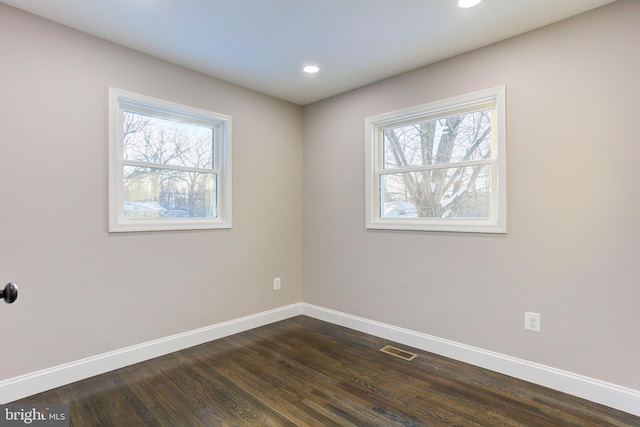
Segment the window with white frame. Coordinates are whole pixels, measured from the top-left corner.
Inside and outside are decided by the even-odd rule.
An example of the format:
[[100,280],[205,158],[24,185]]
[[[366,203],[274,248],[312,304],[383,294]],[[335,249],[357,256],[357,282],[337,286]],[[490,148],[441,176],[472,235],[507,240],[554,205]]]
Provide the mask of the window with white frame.
[[485,90],[365,119],[366,147],[366,227],[374,229],[506,233],[506,157],[505,88],[502,86]]
[[109,143],[110,147],[109,164],[109,232],[227,228],[231,226],[231,117],[113,88],[109,88]]

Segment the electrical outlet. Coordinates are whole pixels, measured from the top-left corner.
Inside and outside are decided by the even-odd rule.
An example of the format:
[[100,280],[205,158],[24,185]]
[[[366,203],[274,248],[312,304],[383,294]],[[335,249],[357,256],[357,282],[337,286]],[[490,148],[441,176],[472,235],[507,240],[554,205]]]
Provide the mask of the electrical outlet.
[[277,277],[279,278],[274,278],[273,283],[273,289],[275,290],[279,290],[281,286],[281,278]]
[[540,314],[538,313],[529,312],[525,312],[525,329],[537,332],[541,332],[540,318]]

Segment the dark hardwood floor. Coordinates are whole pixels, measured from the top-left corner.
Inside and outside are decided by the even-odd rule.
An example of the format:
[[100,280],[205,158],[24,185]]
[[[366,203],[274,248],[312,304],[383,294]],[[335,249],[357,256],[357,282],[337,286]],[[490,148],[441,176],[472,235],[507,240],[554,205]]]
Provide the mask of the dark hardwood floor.
[[[23,399],[15,403],[69,403],[71,426],[391,426],[640,426],[640,418],[565,394],[307,317],[300,316],[124,368]],[[387,344],[419,355],[409,362],[379,351]]]

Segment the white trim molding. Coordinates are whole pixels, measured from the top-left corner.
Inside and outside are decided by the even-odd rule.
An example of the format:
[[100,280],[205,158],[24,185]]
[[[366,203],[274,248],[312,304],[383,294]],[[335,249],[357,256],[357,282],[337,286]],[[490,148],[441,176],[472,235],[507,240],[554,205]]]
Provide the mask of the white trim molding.
[[127,366],[194,346],[300,315],[302,311],[301,302],[291,305],[224,322],[113,351],[1,381],[0,382],[0,404],[4,404],[51,389]]
[[[232,117],[226,115],[110,87],[109,92],[109,232],[211,229],[227,229],[232,227]],[[148,194],[134,189],[145,185],[148,170],[175,177],[183,173],[199,177],[197,186],[202,186],[203,196],[208,195],[207,209],[196,216],[161,217],[160,212],[163,207],[157,203],[161,193]],[[153,156],[127,155],[127,140],[134,145],[140,142],[135,135],[146,141],[144,133],[153,130],[160,132],[168,124],[171,130],[188,136],[190,142],[207,140],[213,149],[209,153],[183,148],[179,161],[171,161],[160,156],[155,147],[145,146],[154,152]],[[136,122],[135,117],[150,119],[145,125],[135,124],[136,131],[127,132],[127,117]],[[138,171],[126,179],[125,171],[128,167]],[[125,196],[128,180],[133,185],[130,196]],[[200,136],[194,137],[192,132],[200,128]],[[149,197],[156,200],[149,207],[147,202]],[[129,203],[137,208],[126,209]]]
[[[366,229],[374,229],[462,232],[507,233],[506,90],[503,85],[479,91],[365,118],[365,179]],[[435,202],[450,211],[461,193],[471,196],[476,183],[483,189],[476,194],[487,202],[483,208],[459,205],[466,213],[451,214],[447,213],[419,213],[417,209],[418,199],[437,197]],[[434,159],[421,158],[413,145],[418,140],[425,144],[423,131],[429,134],[430,143],[437,145],[439,140],[447,140],[453,136],[456,147],[469,151],[462,158]],[[410,195],[405,179],[410,176],[428,194]],[[389,161],[386,154],[388,150],[387,143],[402,152],[407,159]],[[444,123],[454,116],[459,119],[458,123],[453,130]],[[389,135],[396,135],[397,146],[393,142]],[[461,134],[475,135],[471,140]],[[465,170],[474,172],[465,177]],[[425,126],[429,131],[416,129]],[[414,148],[406,148],[407,143]]]
[[640,417],[640,391],[636,390],[517,358],[448,340],[352,315],[314,305],[303,303],[302,314],[311,317],[399,343],[493,371],[579,397],[600,404],[635,415]]
[[0,381],[0,404],[5,404],[44,391],[167,354],[300,315],[308,316],[375,336],[497,372],[563,392],[635,415],[640,417],[640,391],[490,351],[337,311],[305,303],[297,303],[275,309],[162,338],[12,378]]

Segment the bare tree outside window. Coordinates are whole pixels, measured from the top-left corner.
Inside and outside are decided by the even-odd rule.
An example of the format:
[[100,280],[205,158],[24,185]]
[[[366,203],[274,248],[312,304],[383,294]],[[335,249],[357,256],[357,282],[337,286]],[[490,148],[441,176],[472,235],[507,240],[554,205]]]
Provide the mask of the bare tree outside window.
[[129,218],[174,218],[183,217],[214,218],[216,214],[216,175],[210,172],[214,163],[214,132],[212,128],[172,121],[128,111],[124,111],[123,159],[127,162],[124,168],[124,215]]
[[487,218],[491,215],[491,169],[485,161],[491,158],[491,109],[477,111],[383,129],[383,172],[380,176],[381,195],[380,216],[386,218]]
[[507,218],[506,211],[506,91],[504,86],[495,87],[410,107],[365,118],[365,189],[366,229],[463,232],[506,233]]
[[137,232],[141,231],[227,229],[232,227],[232,116],[110,87],[109,92],[109,232]]

